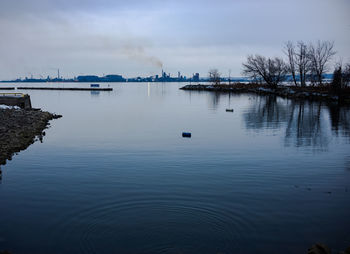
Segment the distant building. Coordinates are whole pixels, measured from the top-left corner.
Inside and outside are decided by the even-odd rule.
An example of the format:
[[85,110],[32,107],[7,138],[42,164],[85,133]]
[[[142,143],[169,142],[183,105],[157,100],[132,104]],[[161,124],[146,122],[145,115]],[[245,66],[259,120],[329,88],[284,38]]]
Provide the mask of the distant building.
[[104,80],[102,81],[113,82],[125,82],[125,80],[121,75],[117,75],[113,74],[114,75],[107,75],[102,78]]
[[114,75],[107,75],[103,77],[99,77],[94,75],[92,75],[79,76],[75,79],[79,82],[124,82],[127,80],[120,75],[116,75],[112,74]]
[[87,75],[85,76],[78,76],[77,79],[78,82],[99,82],[100,80],[101,79],[97,76],[93,75]]
[[162,70],[162,75],[158,80],[158,81],[163,82],[170,82],[175,81],[172,77],[171,79],[170,73],[168,74]]
[[193,76],[193,78],[192,78],[194,82],[199,82],[199,73],[195,73]]

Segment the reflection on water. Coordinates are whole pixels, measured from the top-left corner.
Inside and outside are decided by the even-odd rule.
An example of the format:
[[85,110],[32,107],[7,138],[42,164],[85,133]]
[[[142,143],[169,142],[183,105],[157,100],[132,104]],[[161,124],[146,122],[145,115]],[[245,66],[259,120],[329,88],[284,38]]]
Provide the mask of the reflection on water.
[[334,134],[338,136],[338,135],[350,137],[350,108],[348,105],[347,107],[343,106],[342,107],[336,104],[332,104],[328,107],[331,120],[332,128]]
[[339,135],[350,137],[350,111],[348,107],[343,107],[336,105],[327,105],[322,102],[298,101],[281,99],[271,95],[269,96],[258,96],[253,98],[251,107],[247,111],[243,113],[243,117],[246,124],[246,128],[258,131],[268,129],[284,131],[284,137],[285,146],[308,147],[313,147],[322,150],[326,149],[329,142],[333,135],[337,136]]
[[218,106],[219,106],[220,100],[222,94],[217,92],[213,92],[209,94],[208,99],[209,108],[215,110],[217,110]]
[[285,141],[285,145],[304,146],[309,146],[316,147],[320,149],[326,149],[329,140],[328,132],[324,130],[327,126],[327,119],[322,118],[322,106],[320,102],[316,103],[305,103],[304,101],[296,102],[293,101],[290,106],[289,118],[286,130]]
[[100,95],[100,91],[92,91],[90,92],[91,96],[99,96]]
[[276,96],[264,96],[259,97],[253,97],[252,106],[243,116],[245,120],[247,129],[261,130],[262,129],[279,129],[282,123],[287,121],[288,116],[287,111],[287,105],[282,103],[278,101]]
[[[51,122],[43,143],[37,142],[17,155],[1,169],[7,174],[0,185],[0,249],[22,254],[71,253],[190,253],[212,254],[217,253],[249,253],[270,254],[281,248],[283,253],[305,253],[314,242],[323,242],[335,249],[344,249],[350,242],[348,226],[350,222],[350,196],[349,109],[332,105],[286,100],[270,96],[187,91],[178,90],[184,84],[144,83],[115,83],[112,92],[91,93],[84,91],[29,91],[33,106],[61,114],[63,118]],[[182,139],[181,134],[184,130],[193,133],[192,139]],[[89,84],[63,84],[71,87]],[[226,108],[233,108],[234,112],[227,113]],[[313,152],[313,147],[323,152]]]

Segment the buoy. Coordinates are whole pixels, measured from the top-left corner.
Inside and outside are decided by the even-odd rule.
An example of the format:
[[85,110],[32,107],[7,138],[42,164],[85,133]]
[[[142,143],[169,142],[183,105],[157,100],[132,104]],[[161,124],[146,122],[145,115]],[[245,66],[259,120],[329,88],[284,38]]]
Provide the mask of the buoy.
[[182,135],[182,137],[191,138],[191,133],[187,132],[183,132]]
[[226,109],[226,112],[233,112],[235,110],[231,109]]

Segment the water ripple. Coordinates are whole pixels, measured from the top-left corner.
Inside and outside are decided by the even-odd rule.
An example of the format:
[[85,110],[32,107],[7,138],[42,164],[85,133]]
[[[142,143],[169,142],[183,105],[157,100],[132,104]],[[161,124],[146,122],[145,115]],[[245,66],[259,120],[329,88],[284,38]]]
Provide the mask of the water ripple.
[[[103,203],[60,217],[52,227],[50,238],[56,250],[68,245],[63,243],[72,242],[79,243],[79,253],[103,253],[111,250],[125,252],[141,248],[137,253],[185,253],[205,250],[206,243],[201,241],[204,239],[217,238],[223,248],[230,250],[237,248],[244,231],[253,230],[253,226],[246,219],[246,212],[237,206],[236,209],[228,210],[216,204],[190,199],[175,197],[164,200],[154,197],[147,199],[137,199],[115,200]],[[181,243],[177,242],[180,238]]]

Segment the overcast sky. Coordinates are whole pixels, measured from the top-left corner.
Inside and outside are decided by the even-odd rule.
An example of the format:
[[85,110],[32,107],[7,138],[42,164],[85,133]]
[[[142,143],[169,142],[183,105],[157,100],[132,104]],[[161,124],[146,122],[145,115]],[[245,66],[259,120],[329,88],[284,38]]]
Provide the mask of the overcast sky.
[[268,56],[283,56],[282,49],[284,42],[291,40],[303,40],[307,42],[322,40],[333,40],[338,53],[336,58],[342,57],[344,62],[350,62],[350,0],[219,0],[215,1],[197,0],[179,0],[175,1],[157,0],[143,1],[129,0],[125,1],[111,0],[0,0],[0,80],[33,75],[35,77],[57,75],[57,67],[65,78],[86,74],[122,74],[126,77],[142,76],[158,74],[162,69],[175,75],[179,71],[185,75],[191,75],[195,72],[199,72],[201,76],[206,76],[209,69],[217,67],[224,76],[228,76],[228,70],[232,69],[232,76],[241,76],[241,64],[248,54],[259,53]]

